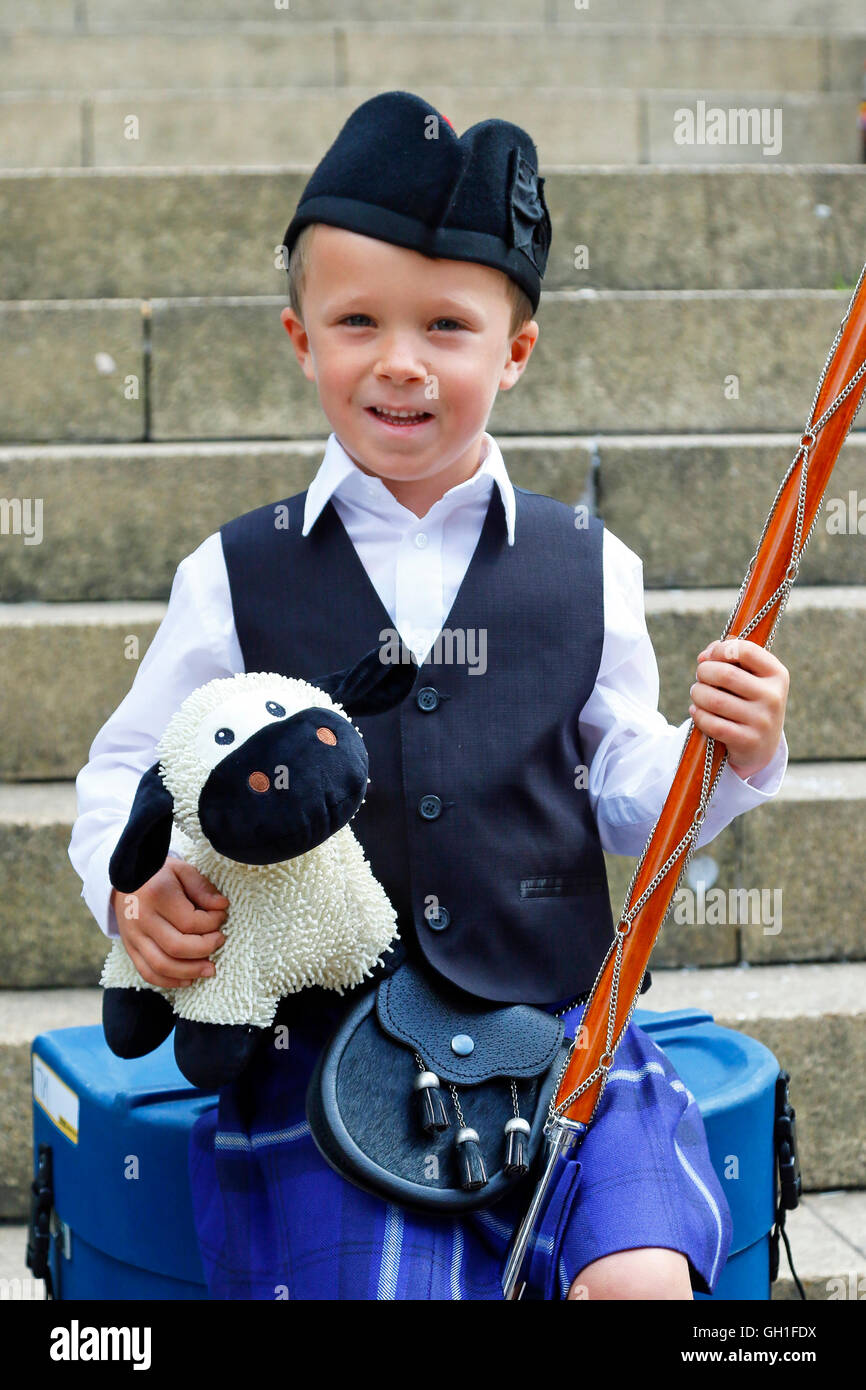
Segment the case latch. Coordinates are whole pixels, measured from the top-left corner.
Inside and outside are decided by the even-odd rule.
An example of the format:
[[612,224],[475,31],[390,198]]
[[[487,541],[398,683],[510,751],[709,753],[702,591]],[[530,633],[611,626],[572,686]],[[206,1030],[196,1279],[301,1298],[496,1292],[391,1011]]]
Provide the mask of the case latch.
[[37,1168],[36,1175],[31,1184],[31,1203],[25,1264],[32,1272],[34,1277],[45,1281],[47,1298],[54,1299],[54,1293],[49,1254],[51,1242],[51,1217],[54,1203],[52,1150],[50,1145],[42,1143],[38,1146]]

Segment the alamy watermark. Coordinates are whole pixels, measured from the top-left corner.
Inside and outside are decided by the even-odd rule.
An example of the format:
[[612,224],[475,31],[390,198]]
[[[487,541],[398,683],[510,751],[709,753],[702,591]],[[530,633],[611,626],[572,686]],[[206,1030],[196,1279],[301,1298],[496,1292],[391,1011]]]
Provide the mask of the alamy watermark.
[[680,107],[674,113],[673,139],[676,145],[761,145],[764,157],[776,157],[782,149],[782,108],[734,108],[708,107],[706,101],[699,99],[694,108]]
[[[425,654],[424,659],[434,664],[467,666],[469,675],[485,674],[487,667],[487,630],[483,628],[442,628],[430,647],[428,634],[421,630],[412,629],[406,632],[405,642],[414,652]],[[379,655],[383,664],[398,664],[401,660],[401,648],[405,640],[395,628],[380,630],[379,637],[381,645]]]
[[672,897],[670,909],[672,921],[680,925],[761,925],[764,935],[777,935],[782,929],[782,889],[710,888],[700,880],[695,887],[684,887],[677,890]]
[[25,546],[41,544],[43,537],[43,498],[0,498],[0,535],[10,535],[23,536]]

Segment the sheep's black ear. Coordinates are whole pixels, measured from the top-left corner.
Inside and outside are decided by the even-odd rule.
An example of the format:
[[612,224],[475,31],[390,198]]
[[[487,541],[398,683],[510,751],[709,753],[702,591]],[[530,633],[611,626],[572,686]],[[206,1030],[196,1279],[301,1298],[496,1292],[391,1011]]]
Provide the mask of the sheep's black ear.
[[400,647],[400,660],[396,662],[382,662],[379,648],[372,649],[353,666],[309,682],[327,693],[344,708],[351,717],[378,714],[399,705],[409,694],[414,684],[419,668],[413,652],[401,642]]
[[109,878],[113,887],[124,893],[134,892],[161,868],[167,857],[171,836],[174,807],[173,798],[160,777],[158,761],[142,775],[127,822],[109,862]]

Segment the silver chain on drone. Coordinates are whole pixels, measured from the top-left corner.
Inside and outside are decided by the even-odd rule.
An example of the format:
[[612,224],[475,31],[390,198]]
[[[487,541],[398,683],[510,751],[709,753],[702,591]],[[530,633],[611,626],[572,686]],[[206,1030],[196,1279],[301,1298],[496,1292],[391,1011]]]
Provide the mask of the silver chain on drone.
[[[555,1099],[581,1035],[578,1030],[559,1072],[548,1109],[548,1125],[562,1116],[585,1090],[599,1080],[600,1084],[590,1120],[594,1117],[604,1091],[614,1054],[635,1010],[640,994],[636,993],[618,1036],[614,1037],[623,946],[634,918],[687,846],[687,850],[674,887],[675,891],[694,853],[708,806],[728,758],[727,749],[709,786],[715,740],[707,735],[700,799],[689,828],[635,903],[620,918],[589,995],[592,999],[613,952],[614,957],[604,1053],[594,1071],[558,1105]],[[800,560],[817,522],[823,493],[806,537],[800,545],[804,519],[810,452],[820,431],[866,373],[866,359],[816,422],[814,416],[820,392],[866,272],[864,264],[845,313],[829,350],[814,393],[808,424],[801,436],[799,447],[779,487],[767,517],[759,540],[720,640],[726,640],[779,501],[798,461],[802,458],[795,526],[790,558],[781,584],[736,638],[745,638],[778,601],[779,607],[764,646],[769,650],[799,569]],[[628,903],[659,820],[659,815],[635,867],[625,898]],[[679,769],[691,732],[690,728],[681,750],[674,776]],[[862,403],[862,396],[846,432],[850,431]]]

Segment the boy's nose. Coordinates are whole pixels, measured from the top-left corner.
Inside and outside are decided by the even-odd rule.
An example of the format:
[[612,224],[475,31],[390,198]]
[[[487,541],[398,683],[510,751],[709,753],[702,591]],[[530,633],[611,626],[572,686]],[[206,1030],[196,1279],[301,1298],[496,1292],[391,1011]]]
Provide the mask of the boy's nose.
[[377,377],[386,377],[392,380],[425,380],[427,373],[427,366],[409,345],[396,342],[383,348],[375,369]]

